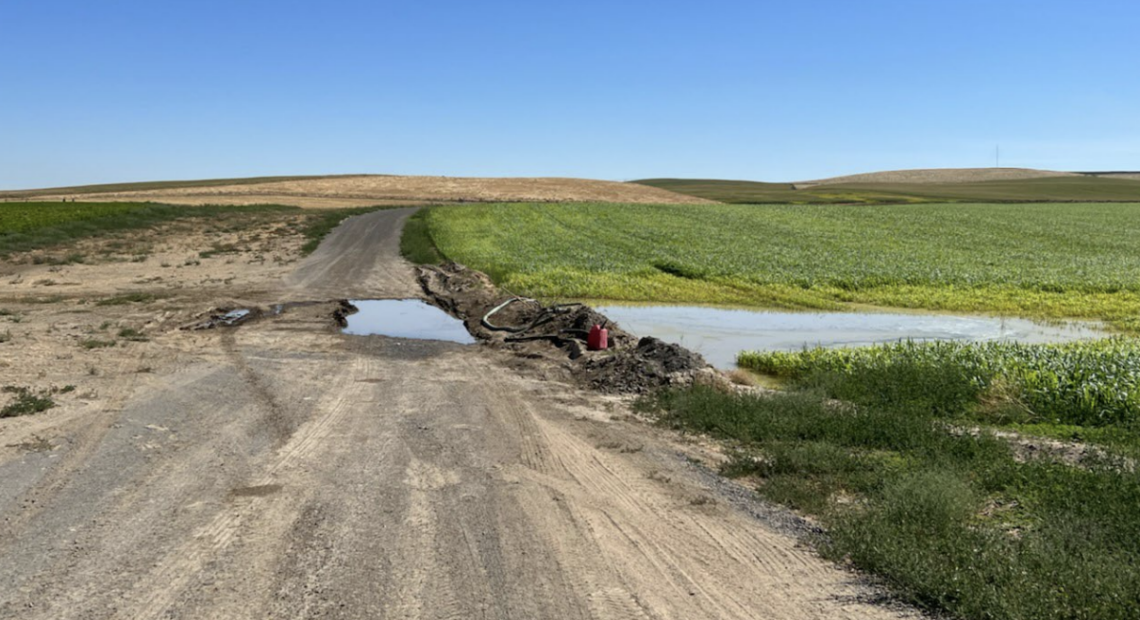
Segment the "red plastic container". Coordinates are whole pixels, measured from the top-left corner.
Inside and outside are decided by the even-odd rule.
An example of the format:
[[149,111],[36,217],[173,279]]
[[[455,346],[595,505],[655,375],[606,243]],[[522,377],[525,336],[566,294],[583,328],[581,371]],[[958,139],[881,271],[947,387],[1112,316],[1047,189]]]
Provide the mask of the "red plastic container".
[[594,325],[590,330],[587,339],[587,349],[592,351],[608,349],[608,330],[598,325]]

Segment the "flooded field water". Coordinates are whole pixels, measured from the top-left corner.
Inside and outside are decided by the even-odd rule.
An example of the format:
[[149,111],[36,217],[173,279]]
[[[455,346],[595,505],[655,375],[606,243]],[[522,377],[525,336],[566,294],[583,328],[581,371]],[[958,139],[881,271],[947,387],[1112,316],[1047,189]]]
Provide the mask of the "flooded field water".
[[737,353],[746,350],[794,350],[817,346],[829,347],[860,346],[906,340],[1012,341],[1030,343],[1048,343],[1097,338],[1109,335],[1096,324],[1086,323],[1044,324],[1025,319],[912,313],[865,313],[845,312],[825,313],[758,311],[689,306],[655,306],[614,305],[597,307],[598,311],[615,321],[623,328],[639,336],[652,336],[687,347],[700,353],[712,364],[720,368],[733,368]]

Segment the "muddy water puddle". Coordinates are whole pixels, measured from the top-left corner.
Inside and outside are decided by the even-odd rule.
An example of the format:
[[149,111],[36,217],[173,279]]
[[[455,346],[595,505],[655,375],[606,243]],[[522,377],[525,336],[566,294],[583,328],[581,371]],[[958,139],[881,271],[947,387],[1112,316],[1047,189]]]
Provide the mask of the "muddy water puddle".
[[1049,343],[1098,338],[1109,335],[1095,323],[1067,323],[1045,324],[1025,319],[912,313],[907,314],[838,312],[828,313],[756,311],[690,306],[650,306],[614,305],[595,308],[627,330],[639,336],[653,336],[665,341],[680,344],[701,354],[716,367],[726,369],[735,368],[735,357],[739,352],[747,350],[788,351],[817,346],[830,347],[860,346],[909,340],[1013,341],[1027,343]]
[[475,339],[468,333],[462,322],[454,318],[445,312],[423,301],[414,299],[396,299],[394,300],[353,300],[351,304],[357,308],[358,312],[347,316],[347,325],[342,332],[351,335],[379,335],[400,338],[447,341],[468,344],[474,343]]

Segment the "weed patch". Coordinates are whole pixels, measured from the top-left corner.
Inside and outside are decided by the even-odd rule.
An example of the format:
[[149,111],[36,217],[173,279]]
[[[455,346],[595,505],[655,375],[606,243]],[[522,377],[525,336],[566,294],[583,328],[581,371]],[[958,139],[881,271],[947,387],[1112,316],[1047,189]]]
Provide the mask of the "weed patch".
[[124,328],[119,330],[118,337],[125,340],[135,342],[144,342],[149,341],[149,338],[143,333],[133,328]]
[[427,208],[421,210],[406,220],[400,243],[400,250],[403,257],[413,264],[438,264],[443,262],[443,257],[436,246],[431,236],[431,232],[426,219]]
[[0,409],[0,418],[13,417],[38,413],[49,409],[55,406],[55,402],[50,397],[53,390],[35,391],[27,387],[13,386],[5,386],[2,391],[15,395],[13,400]]

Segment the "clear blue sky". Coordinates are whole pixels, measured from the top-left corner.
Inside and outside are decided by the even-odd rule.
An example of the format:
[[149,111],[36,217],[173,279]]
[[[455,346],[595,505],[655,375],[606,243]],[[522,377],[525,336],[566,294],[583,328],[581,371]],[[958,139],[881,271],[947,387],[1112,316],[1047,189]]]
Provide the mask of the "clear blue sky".
[[651,2],[349,1],[248,0],[176,2],[132,0],[0,0],[0,189],[114,181],[350,172],[498,176],[578,176],[619,180],[663,176],[796,180],[880,169],[992,166],[995,143],[1002,144],[1002,165],[1077,170],[1140,169],[1140,4],[1134,0],[847,0]]

